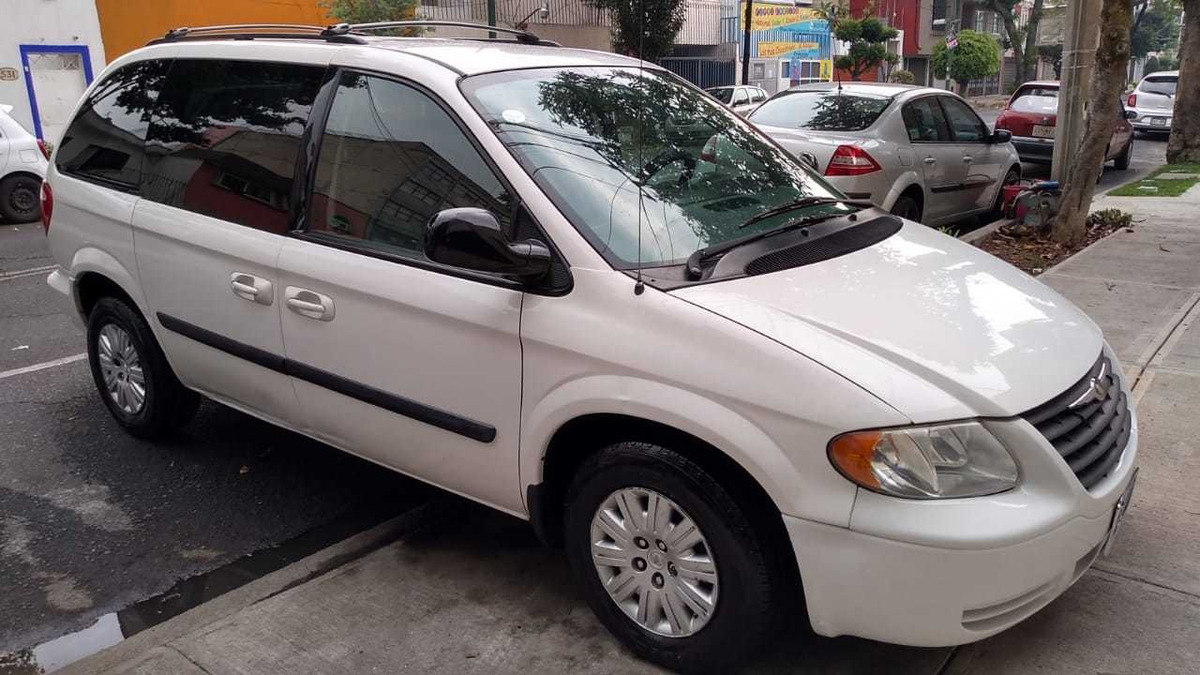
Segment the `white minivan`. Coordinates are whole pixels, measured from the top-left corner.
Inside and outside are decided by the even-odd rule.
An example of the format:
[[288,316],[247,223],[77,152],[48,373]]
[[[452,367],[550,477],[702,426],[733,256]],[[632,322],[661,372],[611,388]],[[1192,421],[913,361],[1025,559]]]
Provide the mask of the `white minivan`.
[[[852,635],[910,645],[953,645],[988,637],[1034,614],[1078,579],[1110,542],[1135,478],[1137,425],[1120,365],[1092,320],[1047,286],[968,244],[845,197],[742,119],[666,70],[617,55],[562,48],[514,30],[492,40],[380,37],[343,25],[318,28],[182,30],[115,61],[91,87],[54,155],[43,196],[44,220],[59,268],[48,277],[87,329],[87,347],[98,394],[119,423],[135,435],[157,438],[186,424],[201,395],[532,522],[544,541],[564,547],[585,598],[602,622],[638,655],[679,671],[719,670],[747,660],[801,607],[820,636]],[[713,138],[729,151],[712,156]]]

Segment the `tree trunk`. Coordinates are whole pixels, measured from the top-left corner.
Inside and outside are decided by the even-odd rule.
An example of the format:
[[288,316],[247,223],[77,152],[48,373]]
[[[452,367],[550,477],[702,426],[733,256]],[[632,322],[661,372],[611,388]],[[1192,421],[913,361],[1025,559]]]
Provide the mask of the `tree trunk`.
[[1086,233],[1085,224],[1108,142],[1120,115],[1120,107],[1117,103],[1124,89],[1126,70],[1130,54],[1130,30],[1132,22],[1132,0],[1103,0],[1099,23],[1100,41],[1096,52],[1092,84],[1080,146],[1074,154],[1067,172],[1058,215],[1053,227],[1055,241],[1066,244],[1075,244],[1082,240]]
[[1185,15],[1180,50],[1179,81],[1175,98],[1172,125],[1166,156],[1169,163],[1200,162],[1200,116],[1195,111],[1200,110],[1200,0],[1183,0]]
[[1037,33],[1042,17],[1044,0],[1035,0],[1025,30],[1024,63],[1019,63],[1018,78],[1018,85],[1035,78],[1038,57],[1037,40]]
[[[1024,47],[1021,43],[1021,31],[1016,27],[1013,13],[1001,13],[1000,16],[1003,22],[1004,28],[1014,54],[1014,58],[1016,65],[1016,84],[1024,83],[1028,79],[1025,74],[1025,68]],[[1003,60],[1003,53],[1001,57]]]

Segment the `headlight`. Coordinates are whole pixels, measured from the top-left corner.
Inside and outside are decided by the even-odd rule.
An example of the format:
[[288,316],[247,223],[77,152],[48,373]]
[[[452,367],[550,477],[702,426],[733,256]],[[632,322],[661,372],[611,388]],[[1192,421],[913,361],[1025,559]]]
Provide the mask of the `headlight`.
[[841,473],[856,484],[873,491],[892,496],[924,499],[981,496],[1003,491],[1015,487],[1018,473],[1015,462],[998,440],[978,422],[965,422],[944,425],[850,432],[834,438],[828,448],[829,459]]

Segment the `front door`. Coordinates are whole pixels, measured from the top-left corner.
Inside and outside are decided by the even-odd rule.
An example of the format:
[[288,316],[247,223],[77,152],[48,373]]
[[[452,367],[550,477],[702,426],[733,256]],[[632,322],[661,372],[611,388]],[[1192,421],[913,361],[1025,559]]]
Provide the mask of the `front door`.
[[228,404],[279,422],[294,423],[298,418],[295,393],[285,372],[280,310],[284,297],[275,266],[289,226],[289,207],[301,136],[324,72],[323,67],[243,61],[177,59],[172,63],[150,126],[141,175],[141,196],[134,213],[135,247],[141,282],[163,345],[180,380]]
[[523,292],[501,279],[466,273],[430,262],[423,253],[424,226],[436,212],[447,208],[472,206],[487,209],[508,225],[515,201],[449,114],[424,92],[401,81],[347,71],[341,75],[322,138],[304,231],[286,241],[278,261],[285,352],[307,431],[335,445],[510,512],[523,511],[517,471],[522,357],[519,330]]
[[967,211],[981,211],[991,208],[998,186],[1009,167],[1003,165],[1008,156],[1005,146],[991,143],[988,127],[970,107],[960,99],[950,96],[939,96],[964,167],[963,186],[963,202]]
[[952,219],[965,208],[962,187],[965,171],[961,152],[954,142],[942,109],[934,96],[927,96],[907,102],[901,110],[915,158],[923,173],[925,194],[922,222],[931,225]]

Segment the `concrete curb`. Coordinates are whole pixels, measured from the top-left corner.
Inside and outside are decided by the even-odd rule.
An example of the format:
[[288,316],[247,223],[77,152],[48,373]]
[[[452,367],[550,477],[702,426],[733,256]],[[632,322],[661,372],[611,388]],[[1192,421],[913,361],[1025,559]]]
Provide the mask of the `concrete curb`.
[[969,244],[976,245],[984,239],[1002,227],[1015,221],[1008,219],[1000,219],[978,229],[962,234],[958,238],[962,241]]
[[183,636],[237,613],[248,607],[338,568],[402,537],[420,530],[431,522],[432,515],[442,500],[435,498],[379,525],[327,547],[289,565],[211,600],[95,654],[88,656],[56,672],[65,675],[91,675],[116,669],[142,658],[149,652]]

